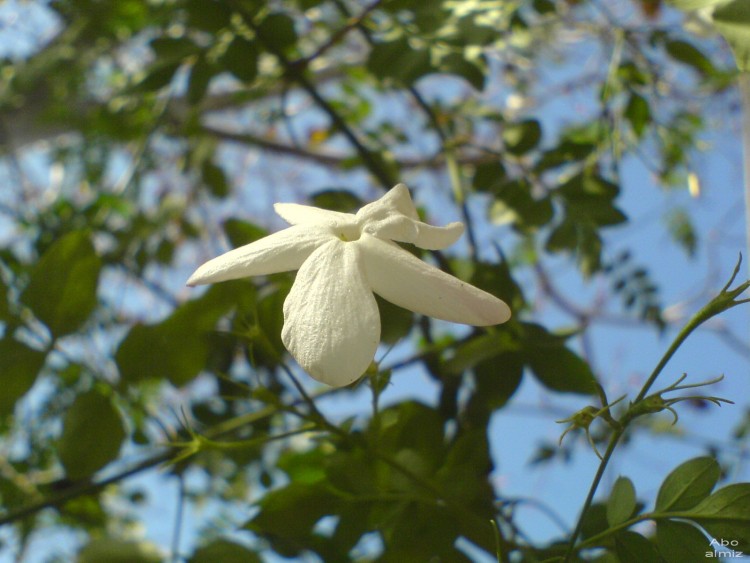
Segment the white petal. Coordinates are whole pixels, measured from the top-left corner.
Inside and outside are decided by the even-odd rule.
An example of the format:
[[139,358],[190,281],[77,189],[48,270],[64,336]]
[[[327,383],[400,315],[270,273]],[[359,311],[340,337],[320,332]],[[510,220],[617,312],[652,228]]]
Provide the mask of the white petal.
[[373,360],[380,338],[380,320],[377,304],[366,280],[357,243],[334,240],[317,249],[302,266],[284,304],[284,323],[281,340],[300,365],[315,379],[335,387],[345,386],[359,379]]
[[316,248],[336,237],[326,230],[305,225],[291,227],[270,235],[252,243],[230,251],[205,263],[196,270],[187,281],[187,285],[193,286],[258,275],[264,275],[298,269]]
[[390,190],[383,196],[377,200],[366,205],[359,210],[356,215],[358,220],[373,217],[382,217],[396,212],[404,215],[412,219],[418,219],[418,215],[408,189],[404,184],[400,183]]
[[363,233],[357,244],[360,248],[368,281],[373,291],[388,301],[415,312],[448,321],[478,326],[487,326],[502,323],[508,320],[511,315],[510,309],[503,301],[492,295],[452,276],[422,261],[397,245]]
[[383,220],[367,224],[363,227],[363,231],[383,239],[414,244],[422,249],[437,250],[446,248],[456,242],[464,232],[464,225],[459,222],[450,223],[444,227],[435,226],[401,216],[392,216]]
[[337,212],[323,209],[315,207],[291,203],[275,203],[274,209],[284,220],[293,225],[304,224],[322,224],[335,227],[344,224],[353,224],[355,219],[353,214]]
[[420,221],[408,190],[404,184],[399,184],[378,200],[360,209],[356,216],[362,231],[384,239],[410,243],[425,249],[443,249],[455,243],[462,234],[464,229],[461,223],[452,223],[444,227],[433,226]]

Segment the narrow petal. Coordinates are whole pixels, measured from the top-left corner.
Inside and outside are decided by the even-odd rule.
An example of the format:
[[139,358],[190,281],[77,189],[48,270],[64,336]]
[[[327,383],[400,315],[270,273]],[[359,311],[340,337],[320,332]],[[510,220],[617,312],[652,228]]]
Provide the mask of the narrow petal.
[[366,220],[369,218],[380,218],[394,213],[398,213],[406,216],[411,219],[418,219],[418,215],[408,189],[405,184],[399,183],[379,199],[364,206],[358,211],[356,216],[358,220]]
[[352,214],[332,211],[315,207],[291,203],[275,203],[274,208],[275,212],[291,225],[306,224],[322,224],[334,227],[347,224],[353,224],[356,216]]
[[503,323],[511,317],[510,309],[503,301],[424,262],[398,246],[364,233],[356,244],[360,246],[367,279],[373,291],[385,299],[397,305],[421,314],[453,322],[478,326],[486,326]]
[[305,225],[291,227],[270,235],[252,243],[230,251],[205,263],[196,270],[187,281],[187,285],[192,286],[218,282],[258,275],[264,275],[298,269],[316,248],[331,240],[335,240],[335,236],[326,230]]
[[408,190],[404,184],[398,184],[383,197],[361,208],[356,216],[362,231],[383,239],[409,243],[425,249],[443,249],[455,243],[462,234],[464,229],[461,223],[451,223],[444,227],[433,226],[418,220],[418,215]]
[[459,222],[454,222],[442,227],[435,226],[401,216],[392,216],[380,221],[375,221],[364,226],[363,231],[383,239],[411,243],[423,249],[436,250],[447,248],[456,242],[464,232],[464,225]]
[[300,365],[314,378],[326,384],[336,387],[348,385],[360,378],[373,360],[380,338],[380,319],[376,302],[366,280],[357,243],[334,240],[317,249],[302,266],[284,305],[284,323],[281,340]]

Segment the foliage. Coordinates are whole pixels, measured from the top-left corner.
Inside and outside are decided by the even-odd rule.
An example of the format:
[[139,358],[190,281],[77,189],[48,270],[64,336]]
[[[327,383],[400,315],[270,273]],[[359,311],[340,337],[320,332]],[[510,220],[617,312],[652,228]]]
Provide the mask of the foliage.
[[[700,560],[715,547],[750,552],[750,483],[726,482],[717,443],[667,474],[654,499],[640,497],[638,480],[620,475],[607,495],[601,484],[610,461],[666,414],[677,419],[687,405],[731,402],[709,394],[691,377],[651,390],[688,335],[746,300],[747,284],[732,279],[681,325],[648,380],[625,395],[590,362],[588,334],[599,320],[615,315],[661,335],[676,327],[661,305],[660,279],[616,236],[631,220],[625,196],[646,189],[627,182],[622,167],[640,157],[664,190],[701,192],[693,161],[714,116],[709,105],[732,96],[737,67],[747,71],[750,36],[746,0],[673,0],[675,8],[653,0],[438,1],[258,0],[56,0],[35,6],[52,20],[29,52],[0,60],[0,171],[8,186],[0,196],[0,495],[0,523],[13,531],[13,542],[0,551],[31,558],[49,530],[68,532],[74,547],[55,555],[58,561],[262,561],[270,555],[327,561],[544,561],[679,562]],[[384,347],[361,382],[335,392],[314,387],[291,362],[281,343],[282,310],[294,273],[216,284],[203,293],[182,288],[190,270],[228,247],[246,244],[281,226],[270,217],[270,202],[288,200],[349,212],[399,181],[408,183],[425,214],[460,218],[467,226],[466,245],[456,254],[431,253],[424,258],[510,303],[514,316],[506,325],[472,330],[449,327],[379,300]],[[579,456],[599,463],[589,493],[562,537],[549,541],[519,523],[514,500],[497,485],[492,418],[506,416],[519,388],[536,383],[551,403],[586,405],[566,419],[559,445],[539,445],[533,464]],[[135,515],[144,498],[128,488],[130,476],[162,467],[158,479],[181,484],[172,545],[155,545],[138,536]],[[690,260],[707,244],[686,205],[664,211],[665,231]],[[567,296],[553,271],[561,264],[581,286],[604,288],[606,295],[583,307]],[[214,511],[186,549],[180,546],[182,503]],[[434,399],[419,393],[393,400],[387,393],[416,374],[436,390]],[[583,96],[587,110],[560,120],[544,104],[559,103],[566,93]],[[552,302],[566,317],[565,324],[544,315],[544,302]],[[565,69],[555,92],[544,74],[557,65]],[[598,461],[569,437],[584,432]],[[580,49],[602,55],[580,66]],[[714,30],[727,40],[735,59],[718,42]],[[748,431],[738,430],[734,441],[746,445]]]

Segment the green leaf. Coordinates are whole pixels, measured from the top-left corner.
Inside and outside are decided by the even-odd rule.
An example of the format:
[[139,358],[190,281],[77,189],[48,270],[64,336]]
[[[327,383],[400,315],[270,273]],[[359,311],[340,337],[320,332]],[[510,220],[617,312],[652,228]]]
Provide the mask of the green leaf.
[[520,347],[518,343],[508,331],[500,330],[496,332],[478,335],[462,343],[457,347],[453,356],[444,363],[445,372],[453,374],[459,374],[486,360],[491,359],[501,354],[511,351],[517,351]]
[[502,136],[505,148],[510,153],[516,155],[521,155],[527,153],[538,145],[542,136],[542,129],[539,121],[532,119],[528,119],[519,122],[506,124],[503,130]]
[[738,68],[742,71],[750,71],[750,4],[745,0],[734,0],[716,7],[712,15],[712,19],[718,30],[724,37],[734,52]]
[[201,173],[204,184],[207,186],[212,195],[221,198],[226,197],[230,192],[230,188],[225,175],[221,167],[208,160],[204,160],[201,167]]
[[669,0],[669,3],[682,10],[691,11],[701,9],[715,5],[723,2],[726,0]]
[[108,398],[95,391],[90,391],[78,396],[65,415],[63,423],[63,431],[58,444],[58,452],[67,476],[71,479],[80,479],[89,477],[112,461],[117,457],[126,434],[121,417]]
[[252,286],[248,282],[236,281],[212,286],[202,297],[184,304],[175,310],[170,317],[159,323],[151,325],[137,325],[133,327],[118,348],[115,358],[122,377],[121,382],[126,385],[149,379],[166,379],[179,386],[190,381],[206,368],[212,349],[212,337],[217,321],[235,305],[253,296]]
[[32,270],[29,283],[21,295],[21,301],[33,311],[35,316],[49,328],[53,335],[57,337],[74,332],[86,321],[97,305],[97,286],[102,265],[87,232],[77,231],[64,236],[53,243],[39,260]]
[[230,242],[232,247],[235,248],[248,244],[268,235],[268,232],[254,224],[234,218],[230,218],[224,222],[223,229]]
[[191,69],[187,89],[187,99],[190,105],[195,105],[201,102],[207,91],[210,82],[215,73],[215,69],[213,65],[208,62],[204,57],[200,57],[193,65]]
[[295,44],[297,40],[297,36],[293,19],[289,16],[283,13],[270,13],[260,24],[258,30],[259,35],[264,39],[262,40],[274,49],[280,51],[284,51]]
[[546,387],[555,391],[588,394],[595,393],[595,378],[588,363],[563,345],[563,339],[553,336],[540,326],[532,324],[525,324],[525,330],[523,352],[525,360],[538,380]]
[[158,37],[151,41],[150,46],[154,51],[158,59],[161,63],[178,61],[179,62],[197,53],[198,47],[192,40],[185,37]]
[[703,53],[691,43],[681,40],[671,40],[666,43],[665,47],[667,52],[671,57],[680,62],[691,67],[702,75],[713,74],[716,70],[713,64]]
[[335,211],[350,213],[355,211],[364,206],[365,203],[357,196],[348,190],[342,189],[327,189],[315,193],[310,196],[311,202],[313,206]]
[[261,559],[256,553],[244,546],[224,539],[220,539],[198,549],[188,561],[188,563],[260,563]]
[[614,485],[606,506],[607,520],[609,523],[610,527],[614,527],[628,520],[633,514],[636,509],[636,495],[634,486],[631,480],[626,477],[619,477]]
[[123,540],[111,538],[98,538],[90,541],[78,554],[77,563],[162,563],[162,558],[158,548],[154,545],[149,543]]
[[182,66],[182,61],[163,63],[160,61],[153,65],[142,79],[136,84],[134,88],[136,92],[155,92],[171,84],[173,78],[178,69]]
[[259,50],[255,43],[248,40],[240,36],[235,36],[230,43],[221,58],[221,64],[238,79],[249,84],[257,78],[258,70],[258,58],[260,54]]
[[690,509],[706,498],[718,481],[720,474],[720,468],[716,460],[710,457],[698,457],[685,462],[672,471],[663,482],[658,492],[655,506],[656,512],[670,512]]
[[230,25],[231,11],[227,4],[221,0],[187,0],[185,6],[188,12],[188,23],[191,27],[215,34]]
[[619,532],[615,537],[615,549],[617,554],[621,561],[625,562],[640,563],[663,563],[663,560],[653,543],[640,534],[630,531]]
[[651,123],[652,117],[649,104],[644,97],[636,93],[631,93],[629,100],[624,113],[632,128],[636,136],[640,139],[643,135],[647,126]]
[[8,288],[0,277],[0,322],[1,322],[10,318],[10,310],[8,298]]
[[31,389],[36,380],[38,373],[44,365],[46,354],[29,348],[24,344],[7,336],[0,340],[0,385],[2,389],[0,393],[0,416],[4,416],[12,413],[16,402]]
[[408,335],[412,328],[414,317],[413,313],[406,309],[399,307],[376,295],[376,300],[380,314],[381,322],[381,342],[388,344],[395,344]]
[[284,487],[265,494],[259,503],[260,512],[245,524],[244,528],[266,538],[280,555],[287,557],[296,557],[304,545],[309,545],[314,526],[322,517],[336,513],[341,501],[323,486],[318,484],[308,485],[297,483],[292,483]]
[[702,561],[705,557],[706,552],[711,551],[708,539],[695,527],[687,523],[669,520],[657,520],[656,542],[660,552],[667,563],[683,563],[687,561]]
[[464,79],[477,90],[481,92],[484,88],[486,79],[486,65],[482,59],[468,59],[464,55],[457,53],[452,53],[441,58],[438,68],[442,72],[455,75]]
[[413,49],[406,38],[402,37],[392,41],[376,44],[371,50],[367,64],[368,69],[378,78],[382,79],[391,78],[407,86],[412,84],[419,78],[433,71],[429,51],[422,49]]
[[735,542],[737,544],[732,544],[736,550],[750,551],[750,483],[739,483],[737,484],[729,485],[715,492],[689,511],[689,518],[699,524],[715,538]]

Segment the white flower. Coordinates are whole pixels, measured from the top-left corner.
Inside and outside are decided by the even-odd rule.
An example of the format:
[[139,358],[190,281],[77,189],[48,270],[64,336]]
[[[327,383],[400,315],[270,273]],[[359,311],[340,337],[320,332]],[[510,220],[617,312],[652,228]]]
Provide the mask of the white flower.
[[255,242],[228,252],[204,264],[195,271],[186,284],[191,286],[300,269],[284,305],[283,343],[300,365],[315,379],[335,387],[347,385],[360,378],[373,360],[380,338],[380,318],[373,292],[395,304],[421,314],[452,322],[481,326],[503,323],[510,318],[510,309],[503,301],[422,261],[392,241],[411,243],[423,249],[442,249],[454,243],[463,234],[463,224],[457,223],[436,227],[420,222],[407,188],[400,183],[378,200],[363,207],[355,214],[341,213],[303,205],[284,203],[274,204],[275,211],[292,226]]

